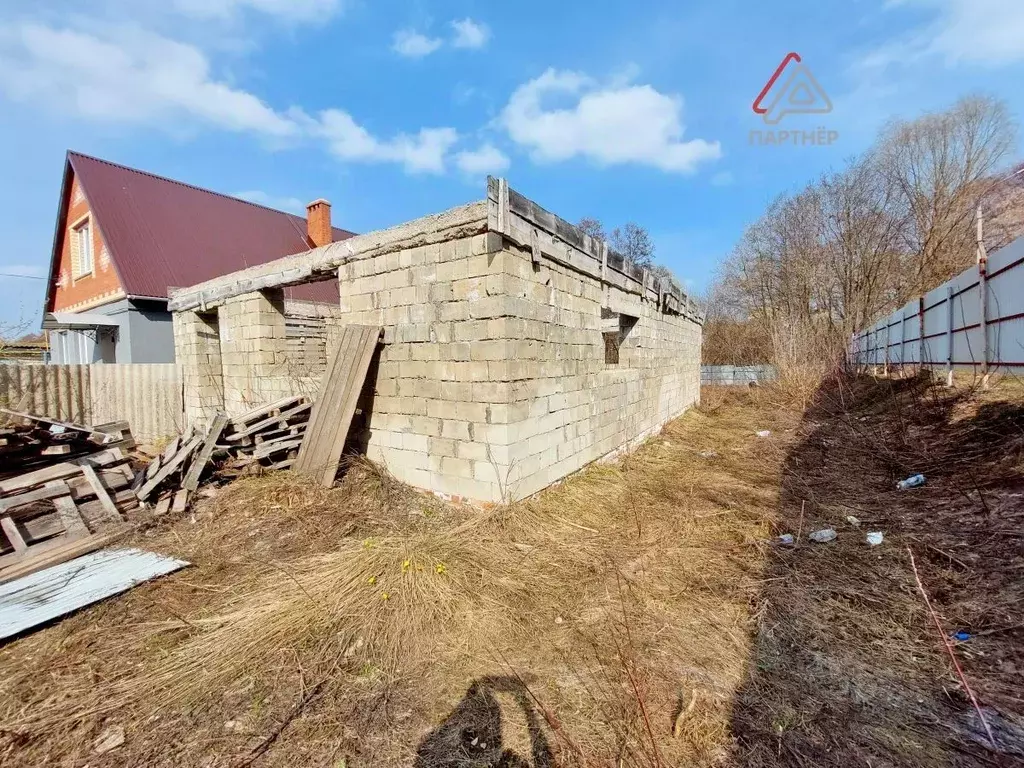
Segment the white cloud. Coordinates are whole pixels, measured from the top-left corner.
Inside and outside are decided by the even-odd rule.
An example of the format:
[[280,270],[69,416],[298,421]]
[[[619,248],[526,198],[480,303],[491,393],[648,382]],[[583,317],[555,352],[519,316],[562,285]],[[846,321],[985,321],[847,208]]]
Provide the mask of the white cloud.
[[445,169],[446,158],[451,148],[458,140],[458,132],[452,128],[424,128],[414,135],[400,134],[391,139],[381,140],[373,136],[347,113],[336,108],[321,112],[317,133],[327,140],[329,151],[338,158],[345,161],[372,162],[399,162],[409,173],[442,173]]
[[465,150],[457,153],[454,158],[456,166],[464,173],[471,175],[480,175],[505,171],[510,166],[510,160],[504,153],[489,143],[485,143],[476,150]]
[[132,27],[116,27],[94,34],[29,23],[9,27],[0,34],[0,89],[14,100],[45,103],[95,121],[165,125],[184,117],[231,131],[248,132],[276,138],[295,137],[300,128],[290,117],[277,112],[256,96],[212,78],[208,60],[199,49]]
[[491,35],[489,27],[485,24],[476,22],[470,18],[452,21],[451,26],[455,32],[455,36],[452,41],[452,45],[457,48],[481,49],[486,45]]
[[290,21],[301,22],[309,22],[319,20],[326,20],[340,10],[341,4],[340,0],[174,0],[173,6],[181,13],[200,18],[228,18],[248,9]]
[[408,29],[397,31],[393,37],[392,50],[402,56],[410,58],[422,58],[436,51],[444,42],[438,38],[429,38],[422,34]]
[[[601,165],[633,163],[647,165],[669,172],[690,173],[701,163],[721,157],[720,143],[701,139],[683,140],[682,101],[681,97],[662,94],[649,85],[630,85],[621,83],[603,87],[592,79],[579,73],[549,69],[539,77],[522,85],[513,93],[500,119],[512,140],[528,149],[536,162],[555,162],[582,156]],[[552,97],[575,101],[569,108],[546,108],[543,101]]]
[[1019,0],[904,0],[888,4],[891,6],[917,6],[934,11],[933,17],[923,25],[904,37],[892,40],[866,55],[861,62],[862,69],[881,70],[893,64],[901,65],[914,64],[933,57],[941,57],[951,64],[964,62],[988,66],[999,66],[1024,60],[1024,4]]
[[296,197],[280,196],[272,195],[260,190],[248,190],[236,193],[235,197],[278,210],[304,216],[306,212],[306,203]]

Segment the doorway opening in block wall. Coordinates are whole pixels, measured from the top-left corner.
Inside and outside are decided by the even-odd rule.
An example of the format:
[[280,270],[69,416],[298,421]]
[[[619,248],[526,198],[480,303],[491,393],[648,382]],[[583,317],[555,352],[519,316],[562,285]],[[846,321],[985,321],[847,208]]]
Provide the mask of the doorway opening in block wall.
[[619,365],[623,344],[638,321],[637,317],[618,313],[603,307],[601,311],[602,327],[602,334],[604,341],[604,356],[606,365]]

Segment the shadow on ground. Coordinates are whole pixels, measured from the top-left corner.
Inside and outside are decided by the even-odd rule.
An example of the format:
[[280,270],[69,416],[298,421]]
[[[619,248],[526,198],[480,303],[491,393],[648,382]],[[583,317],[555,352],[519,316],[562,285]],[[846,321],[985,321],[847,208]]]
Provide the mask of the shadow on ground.
[[[552,752],[529,692],[519,679],[509,676],[479,678],[472,682],[462,699],[440,725],[428,734],[419,745],[414,766],[418,768],[550,768],[553,764]],[[530,744],[530,760],[503,744],[503,710],[496,693],[510,693],[525,720]]]
[[[992,396],[937,387],[924,377],[889,379],[857,378],[830,382],[821,388],[804,415],[799,435],[784,463],[778,533],[800,534],[796,547],[773,546],[767,569],[753,656],[733,711],[734,763],[746,766],[959,766],[1024,764],[1024,471],[1024,404]],[[924,584],[947,632],[967,631],[972,639],[953,644],[995,739],[994,747],[955,673],[919,591],[907,548],[913,551]],[[896,480],[918,472],[928,476],[923,488],[897,492]],[[808,542],[808,532],[829,527],[836,529],[839,538],[823,545]],[[868,531],[884,532],[884,544],[871,548],[864,539]]]

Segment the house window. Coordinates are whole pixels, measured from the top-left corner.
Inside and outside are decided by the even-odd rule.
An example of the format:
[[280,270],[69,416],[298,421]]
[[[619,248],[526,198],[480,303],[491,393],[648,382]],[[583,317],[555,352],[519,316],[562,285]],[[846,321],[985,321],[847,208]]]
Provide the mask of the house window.
[[78,278],[93,273],[93,245],[90,220],[87,218],[72,227],[71,234],[71,249],[73,278]]
[[637,322],[638,318],[614,312],[606,308],[602,308],[601,312],[602,322],[602,333],[604,344],[604,357],[606,365],[620,365],[621,351],[624,343]]

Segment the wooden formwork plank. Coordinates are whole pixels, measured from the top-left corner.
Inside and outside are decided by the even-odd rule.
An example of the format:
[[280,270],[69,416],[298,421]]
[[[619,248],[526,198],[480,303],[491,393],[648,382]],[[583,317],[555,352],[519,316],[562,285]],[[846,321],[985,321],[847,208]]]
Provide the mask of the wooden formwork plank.
[[108,519],[118,522],[123,522],[124,518],[107,491],[94,469],[88,466],[82,466],[82,472],[95,493]]
[[376,326],[349,325],[345,328],[338,348],[331,358],[321,384],[318,398],[313,406],[308,426],[293,467],[296,471],[317,478],[325,487],[333,484],[344,445],[355,411],[357,402],[382,330]]
[[209,461],[216,443],[228,422],[228,415],[223,412],[216,412],[204,441],[201,447],[192,462],[186,474],[181,487],[189,491],[198,490],[199,480],[203,470]]
[[31,488],[49,481],[70,477],[80,474],[82,466],[87,464],[92,467],[101,467],[121,461],[124,455],[118,448],[111,448],[95,454],[36,470],[0,481],[0,493],[8,493],[18,490]]
[[179,450],[177,454],[160,469],[153,478],[149,480],[138,490],[136,495],[140,501],[144,501],[153,490],[183,464],[199,446],[204,440],[200,437],[195,437]]

